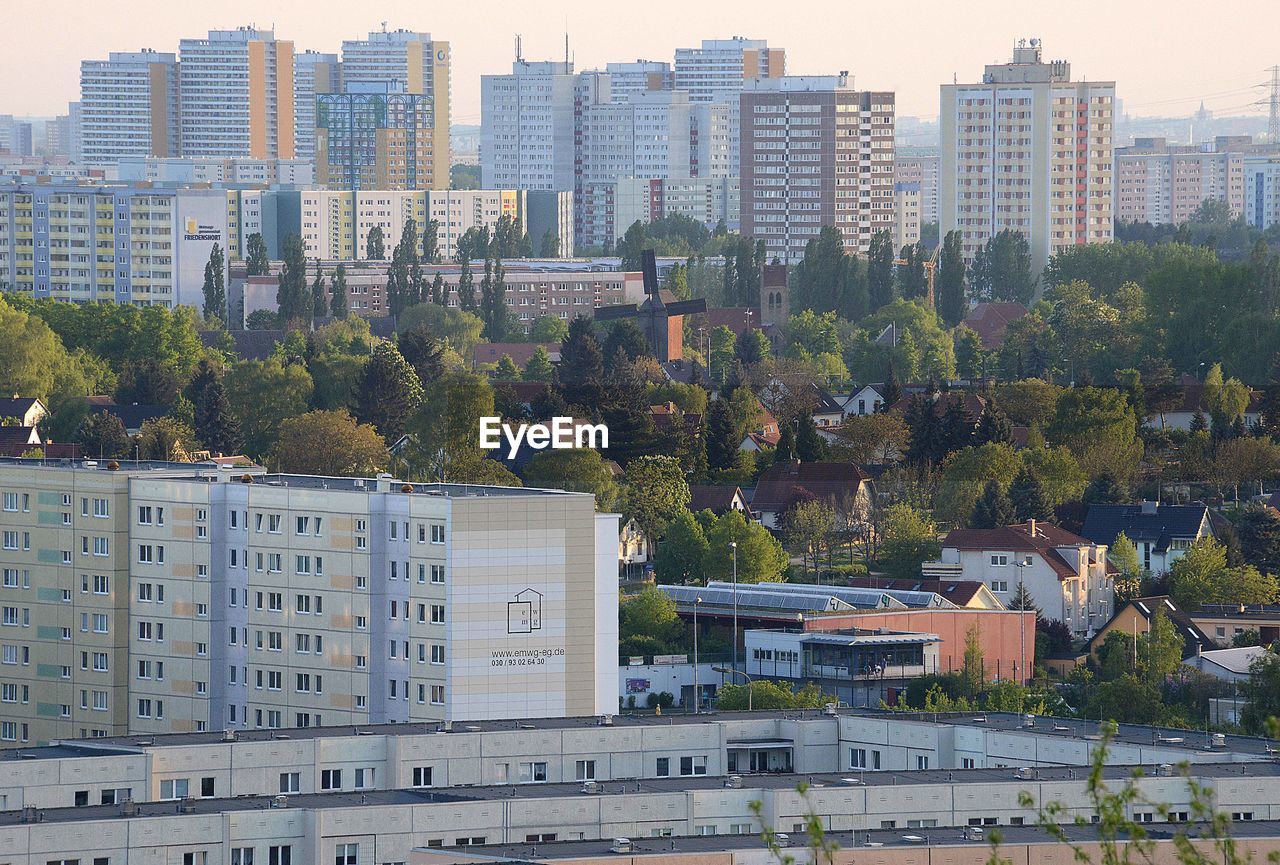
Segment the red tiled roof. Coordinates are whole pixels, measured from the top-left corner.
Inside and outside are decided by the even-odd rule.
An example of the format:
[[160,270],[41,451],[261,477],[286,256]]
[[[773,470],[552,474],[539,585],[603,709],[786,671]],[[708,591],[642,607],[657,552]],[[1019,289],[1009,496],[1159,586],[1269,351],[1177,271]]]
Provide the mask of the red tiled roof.
[[731,509],[735,498],[741,497],[740,487],[728,485],[697,485],[691,484],[689,487],[691,498],[688,509],[694,512],[708,509],[718,513]]
[[1077,570],[1057,552],[1057,547],[1082,545],[1092,546],[1091,542],[1086,539],[1053,525],[1036,521],[1034,538],[1030,533],[1028,523],[1000,527],[993,529],[953,529],[944,539],[942,547],[962,550],[981,551],[990,550],[1035,553],[1041,555],[1060,577],[1077,577]]
[[740,337],[750,328],[757,329],[755,326],[759,324],[759,311],[746,307],[735,307],[731,308],[711,308],[704,313],[706,317],[708,330],[721,326],[727,326],[734,332],[735,336]]
[[984,347],[988,350],[999,348],[1003,343],[1006,330],[1009,324],[1027,315],[1029,310],[1020,303],[979,303],[970,311],[963,324],[976,332]]
[[856,465],[846,462],[801,462],[796,459],[772,465],[759,477],[752,503],[753,510],[779,512],[785,510],[805,492],[823,500],[839,502],[852,498],[869,478]]

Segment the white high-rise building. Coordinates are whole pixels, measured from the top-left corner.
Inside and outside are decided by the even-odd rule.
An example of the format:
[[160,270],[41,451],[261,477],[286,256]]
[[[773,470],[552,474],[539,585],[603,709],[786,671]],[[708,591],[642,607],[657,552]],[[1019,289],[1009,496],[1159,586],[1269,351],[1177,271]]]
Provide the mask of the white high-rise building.
[[293,79],[295,112],[295,154],[298,159],[313,159],[315,151],[316,110],[316,94],[337,92],[341,86],[339,55],[308,50],[295,55]]
[[179,144],[178,66],[176,54],[144,50],[137,52],[111,52],[107,60],[86,60],[81,63],[80,136],[83,161],[90,165],[113,165],[122,157],[177,156]]
[[610,62],[605,66],[610,80],[611,102],[625,102],[632,94],[673,89],[673,73],[670,63],[659,61],[638,60],[630,62]]
[[746,81],[756,78],[777,78],[785,74],[785,49],[769,49],[767,40],[734,37],[730,39],[703,40],[700,48],[676,49],[675,56],[674,87],[690,92],[690,100],[697,102],[721,101],[724,93],[741,91]]
[[1070,65],[1064,61],[1042,62],[1040,41],[1019,41],[1010,63],[986,66],[981,83],[942,85],[940,117],[941,156],[939,198],[940,237],[952,230],[962,231],[964,254],[969,261],[988,240],[1005,228],[1022,233],[1029,242],[1035,273],[1043,269],[1052,255],[1077,244],[1108,242],[1113,238],[1113,145],[1115,83],[1111,81],[1072,81]]
[[185,39],[180,42],[181,143],[183,156],[216,157],[293,158],[295,145],[294,78],[294,43],[276,39],[272,31],[243,27],[236,30],[209,32],[207,38]]
[[575,101],[579,81],[571,62],[537,62],[515,60],[510,74],[482,76],[482,128],[480,149],[482,185],[487,188],[569,191],[575,186]]

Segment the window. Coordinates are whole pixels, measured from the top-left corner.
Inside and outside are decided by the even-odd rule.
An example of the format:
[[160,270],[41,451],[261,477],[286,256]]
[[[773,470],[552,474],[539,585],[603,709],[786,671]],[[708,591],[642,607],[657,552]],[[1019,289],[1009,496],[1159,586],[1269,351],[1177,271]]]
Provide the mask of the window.
[[279,534],[281,530],[280,528],[281,516],[277,514],[268,515],[268,532]]
[[433,664],[443,664],[445,660],[445,647],[441,644],[431,644],[431,658],[430,662]]
[[431,703],[437,705],[443,705],[445,701],[445,686],[441,685],[431,685]]
[[215,777],[203,777],[201,780],[201,787],[200,796],[204,798],[213,798],[215,795]]
[[143,525],[151,525],[153,522],[153,510],[151,506],[138,506],[138,524]]
[[444,624],[445,618],[445,609],[443,605],[431,605],[431,624]]
[[916,770],[927,770],[929,767],[929,757],[926,755],[916,755]]
[[669,777],[670,773],[669,757],[658,757],[656,761],[655,775],[658,777]]
[[523,762],[519,764],[520,773],[519,780],[523,783],[538,783],[547,781],[547,762]]
[[1254,812],[1247,811],[1245,812],[1233,812],[1231,818],[1233,822],[1250,821],[1254,820]]
[[860,748],[849,748],[849,768],[863,769],[867,768],[867,758],[866,749]]
[[345,843],[335,845],[335,854],[334,865],[358,865],[358,844],[352,843]]
[[195,852],[187,852],[183,854],[183,865],[208,865],[208,854],[204,851],[197,851]]
[[413,779],[412,786],[417,787],[430,787],[433,783],[433,767],[426,766],[424,767],[414,767],[412,775]]
[[355,771],[355,789],[360,790],[375,788],[375,768],[357,768]]
[[596,776],[596,760],[577,760],[575,766],[575,779],[579,781],[595,780]]
[[680,776],[707,775],[707,760],[706,756],[681,757],[680,764]]
[[436,584],[442,584],[445,582],[444,573],[444,565],[430,565],[431,579],[431,583]]
[[162,780],[160,783],[160,800],[166,800],[179,799],[188,797],[189,779],[178,779]]
[[976,767],[976,763],[975,758],[962,758],[962,769],[971,769]]
[[279,774],[279,793],[298,793],[300,790],[300,773],[296,772],[285,772]]
[[310,517],[300,516],[295,517],[295,533],[298,535],[305,535],[309,533]]
[[431,524],[431,543],[436,544],[444,544],[444,524]]
[[230,861],[231,865],[253,865],[253,858],[254,848],[250,847],[239,847],[231,849],[231,856]]
[[321,774],[321,790],[339,790],[342,786],[342,769],[324,769]]
[[1008,582],[1005,580],[991,580],[991,591],[998,593],[1006,593],[1008,590]]
[[273,845],[268,848],[268,865],[291,865],[291,845]]
[[990,564],[993,566],[1008,566],[1008,554],[992,554],[990,557]]

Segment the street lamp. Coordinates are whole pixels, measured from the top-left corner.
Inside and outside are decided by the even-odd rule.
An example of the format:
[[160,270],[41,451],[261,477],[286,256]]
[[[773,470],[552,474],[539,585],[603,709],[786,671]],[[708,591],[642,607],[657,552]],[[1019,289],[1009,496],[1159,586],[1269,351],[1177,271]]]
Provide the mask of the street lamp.
[[736,554],[738,546],[736,540],[730,543],[732,554],[733,566],[732,570],[733,594],[733,664],[735,671],[738,666],[738,638],[739,634],[738,625],[738,607]]
[[733,674],[742,676],[747,681],[748,693],[748,711],[753,711],[753,681],[751,676],[742,671],[726,668],[722,666],[717,666],[712,668],[714,671],[726,674]]
[[1026,680],[1025,669],[1025,609],[1021,608],[1025,606],[1024,571],[1031,563],[1030,555],[1023,560],[1015,563],[1019,574],[1019,587],[1018,598],[1020,607],[1019,614],[1020,653],[1019,666],[1019,674],[1021,678],[1019,684],[1025,684]]
[[693,692],[694,714],[698,714],[700,705],[698,675],[698,665],[699,661],[698,650],[698,607],[702,602],[702,598],[699,596],[695,598],[693,613]]

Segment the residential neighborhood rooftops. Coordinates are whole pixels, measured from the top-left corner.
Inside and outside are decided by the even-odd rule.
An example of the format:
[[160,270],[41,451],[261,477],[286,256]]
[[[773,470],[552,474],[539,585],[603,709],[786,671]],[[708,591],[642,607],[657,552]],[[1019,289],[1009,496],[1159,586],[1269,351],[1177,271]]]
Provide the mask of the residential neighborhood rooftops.
[[753,511],[783,512],[807,493],[815,498],[838,502],[852,500],[869,478],[858,466],[847,462],[805,462],[791,460],[773,464],[760,475],[752,502]]
[[993,551],[1020,553],[1034,553],[1040,555],[1061,578],[1075,578],[1078,570],[1062,556],[1057,548],[1064,547],[1091,546],[1091,542],[1059,527],[1037,521],[988,529],[953,529],[943,541],[943,547],[962,550]]
[[1130,541],[1137,543],[1149,543],[1158,551],[1164,552],[1175,538],[1193,540],[1210,530],[1209,511],[1205,504],[1173,505],[1144,502],[1135,504],[1095,504],[1090,506],[1080,533],[1092,542],[1110,546],[1122,530]]
[[696,512],[707,509],[717,513],[722,513],[735,508],[735,503],[740,503],[745,506],[746,500],[741,489],[733,485],[707,485],[689,484],[691,497],[688,507],[689,511]]
[[1136,629],[1131,626],[1135,617],[1143,619],[1143,626],[1135,630],[1145,632],[1154,616],[1160,613],[1165,614],[1178,630],[1184,641],[1184,657],[1217,649],[1217,645],[1169,596],[1148,596],[1130,600],[1118,608],[1112,617],[1093,637],[1088,647],[1091,654],[1101,647],[1108,633],[1114,630],[1131,633]]
[[984,302],[976,305],[971,309],[962,324],[976,333],[986,350],[998,349],[1003,343],[1009,324],[1022,318],[1028,314],[1027,308],[1020,303]]

